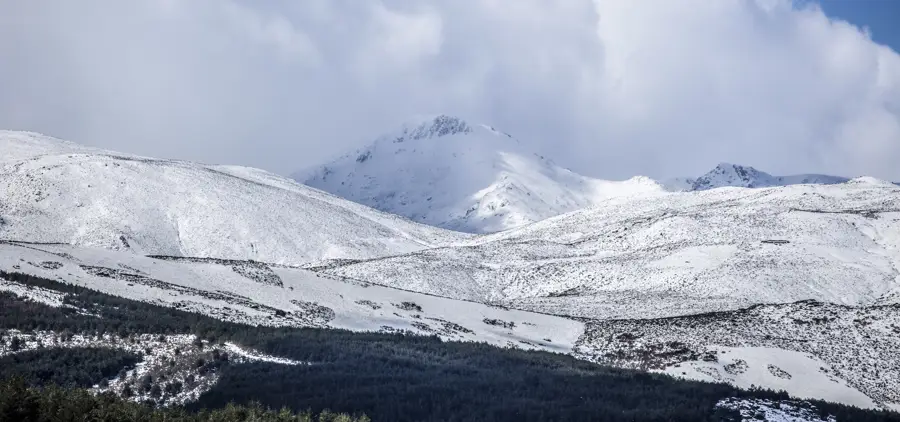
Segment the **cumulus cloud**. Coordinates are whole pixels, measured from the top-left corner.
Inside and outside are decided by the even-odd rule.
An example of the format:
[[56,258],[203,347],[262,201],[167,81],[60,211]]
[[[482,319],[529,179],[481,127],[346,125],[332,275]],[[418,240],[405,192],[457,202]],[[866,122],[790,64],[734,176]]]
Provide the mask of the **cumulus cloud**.
[[413,2],[398,0],[326,0],[253,2],[248,0],[89,0],[75,2],[0,0],[0,127],[33,130],[84,143],[143,154],[256,166],[283,173],[316,164],[360,145],[413,114],[447,112],[495,125],[575,170],[598,177],[697,175],[721,161],[744,163],[777,173],[822,172],[851,176],[866,174],[900,181],[900,84],[900,55],[871,41],[867,33],[845,22],[828,19],[813,3],[794,4],[789,0],[577,0],[557,2],[538,0],[436,0]]

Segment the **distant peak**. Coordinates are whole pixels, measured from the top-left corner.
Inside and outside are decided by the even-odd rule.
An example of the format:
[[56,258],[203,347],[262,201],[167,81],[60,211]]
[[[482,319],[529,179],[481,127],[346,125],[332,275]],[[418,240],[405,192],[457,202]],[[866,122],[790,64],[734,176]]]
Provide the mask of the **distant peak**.
[[703,190],[726,186],[747,187],[760,187],[769,184],[772,176],[766,173],[760,171],[750,166],[746,166],[722,162],[709,172],[695,180],[693,186],[693,190]]

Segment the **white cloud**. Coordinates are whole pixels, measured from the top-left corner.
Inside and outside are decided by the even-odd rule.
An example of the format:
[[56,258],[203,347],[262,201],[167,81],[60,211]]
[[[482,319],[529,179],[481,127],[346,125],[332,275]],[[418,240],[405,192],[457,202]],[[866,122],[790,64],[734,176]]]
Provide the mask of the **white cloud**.
[[372,60],[392,60],[402,65],[409,65],[436,55],[440,53],[442,38],[442,24],[440,16],[431,11],[416,13],[404,13],[391,10],[380,3],[374,3],[374,19],[379,27],[377,35],[372,38],[373,43],[369,52]]
[[578,0],[555,2],[539,0],[437,0],[410,2],[400,0],[218,1],[161,0],[57,2],[0,0],[0,127],[35,130],[70,139],[139,153],[254,165],[285,173],[320,161],[358,145],[407,115],[445,111],[485,120],[533,144],[536,149],[577,170],[597,176],[624,177],[639,173],[655,176],[697,174],[721,161],[745,163],[778,173],[817,171],[849,175],[868,174],[900,181],[900,56],[852,25],[830,20],[814,6],[794,7],[789,0]]
[[228,22],[244,35],[257,42],[274,47],[283,58],[300,60],[310,64],[314,64],[320,61],[318,51],[310,38],[303,32],[297,29],[291,22],[281,15],[266,16],[246,6],[227,0],[210,3],[211,8],[220,7]]

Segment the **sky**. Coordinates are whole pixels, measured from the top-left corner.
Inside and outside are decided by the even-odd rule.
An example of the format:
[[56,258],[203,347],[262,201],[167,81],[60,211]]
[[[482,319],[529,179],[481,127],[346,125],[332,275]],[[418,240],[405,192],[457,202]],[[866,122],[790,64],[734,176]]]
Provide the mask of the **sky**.
[[750,165],[775,174],[815,173],[900,179],[900,29],[894,27],[900,13],[892,0],[773,0],[268,0],[81,0],[0,0],[0,128],[33,131],[89,145],[151,156],[253,166],[283,174],[320,164],[368,143],[412,115],[445,113],[492,125],[576,172],[604,178],[699,176],[722,161]]
[[844,20],[869,30],[873,40],[879,43],[890,46],[896,51],[900,51],[900,27],[897,23],[900,18],[900,2],[892,0],[805,0],[817,4],[830,17]]

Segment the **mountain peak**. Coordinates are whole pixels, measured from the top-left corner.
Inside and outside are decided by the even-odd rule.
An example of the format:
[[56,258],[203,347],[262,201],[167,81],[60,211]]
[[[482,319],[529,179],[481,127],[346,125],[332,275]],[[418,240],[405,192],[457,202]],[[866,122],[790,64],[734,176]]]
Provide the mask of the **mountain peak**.
[[458,117],[443,114],[412,120],[393,133],[377,138],[374,143],[310,171],[294,173],[294,180],[380,210],[404,216],[418,222],[455,230],[479,233],[500,231],[592,205],[603,198],[661,189],[655,184],[638,179],[621,182],[602,181],[578,175],[555,164],[551,159],[529,151],[513,137],[489,125],[471,124]]
[[751,166],[742,165],[724,162],[717,165],[711,172],[724,172],[733,173],[741,176],[742,177],[749,177],[756,174],[767,174],[760,171]]
[[405,122],[397,133],[389,135],[396,142],[432,138],[437,138],[447,136],[462,134],[469,134],[473,132],[474,128],[462,118],[444,114],[427,116],[418,116]]

